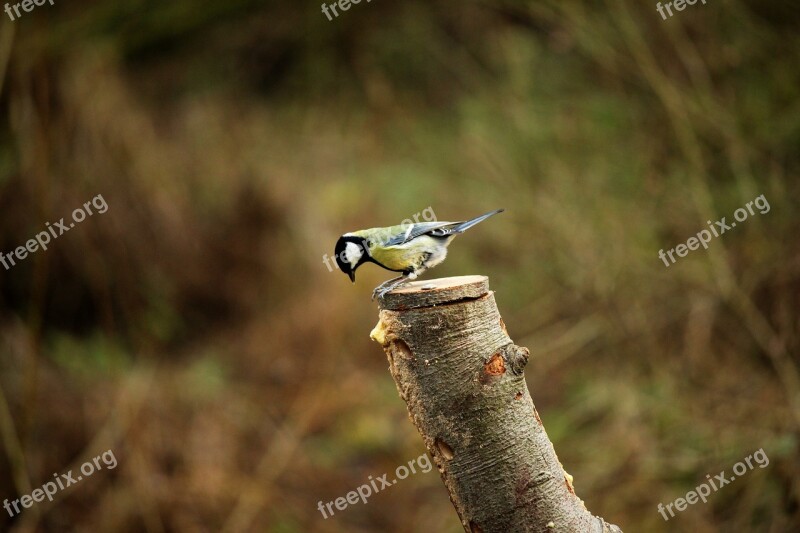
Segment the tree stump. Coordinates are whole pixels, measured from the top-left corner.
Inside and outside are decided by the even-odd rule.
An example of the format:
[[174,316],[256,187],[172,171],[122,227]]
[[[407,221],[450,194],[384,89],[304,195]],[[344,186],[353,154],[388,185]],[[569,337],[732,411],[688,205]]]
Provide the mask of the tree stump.
[[574,492],[571,476],[565,472],[546,433],[526,385],[523,372],[529,357],[529,350],[515,345],[508,335],[485,276],[464,276],[413,282],[387,294],[380,300],[379,321],[370,336],[384,347],[400,397],[406,402],[410,418],[420,433],[439,471],[466,532],[529,533],[575,532],[588,533],[622,532],[619,528],[590,513]]

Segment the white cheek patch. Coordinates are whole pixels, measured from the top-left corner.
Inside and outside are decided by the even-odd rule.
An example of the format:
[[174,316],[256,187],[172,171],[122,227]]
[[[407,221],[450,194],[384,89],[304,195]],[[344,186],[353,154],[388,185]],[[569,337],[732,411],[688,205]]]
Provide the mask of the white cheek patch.
[[345,248],[344,253],[345,259],[353,268],[361,258],[363,254],[361,247],[356,244],[351,242],[347,242]]

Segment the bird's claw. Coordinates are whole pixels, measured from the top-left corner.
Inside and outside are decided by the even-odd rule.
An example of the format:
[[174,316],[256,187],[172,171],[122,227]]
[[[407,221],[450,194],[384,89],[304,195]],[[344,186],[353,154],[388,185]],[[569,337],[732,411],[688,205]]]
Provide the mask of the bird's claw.
[[404,284],[406,281],[405,279],[397,281],[391,280],[380,285],[374,289],[371,300],[372,298],[373,302],[376,298],[381,299],[388,293],[400,286]]
[[381,299],[384,295],[386,292],[379,287],[376,287],[373,292],[371,300],[374,301],[376,298]]
[[372,300],[378,299],[382,299],[387,293],[395,288],[391,286],[385,287],[380,286],[375,288],[372,295]]

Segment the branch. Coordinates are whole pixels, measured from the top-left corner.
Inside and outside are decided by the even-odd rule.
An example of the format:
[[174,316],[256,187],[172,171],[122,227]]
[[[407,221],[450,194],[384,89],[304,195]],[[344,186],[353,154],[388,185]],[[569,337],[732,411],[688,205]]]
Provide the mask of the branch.
[[564,471],[549,440],[526,386],[523,371],[530,355],[527,349],[514,345],[508,335],[485,276],[464,276],[411,283],[386,295],[382,300],[378,323],[370,337],[384,347],[399,393],[436,464],[463,526],[467,532],[529,533],[576,532],[599,533],[621,533],[620,529],[591,514],[574,492],[571,476]]

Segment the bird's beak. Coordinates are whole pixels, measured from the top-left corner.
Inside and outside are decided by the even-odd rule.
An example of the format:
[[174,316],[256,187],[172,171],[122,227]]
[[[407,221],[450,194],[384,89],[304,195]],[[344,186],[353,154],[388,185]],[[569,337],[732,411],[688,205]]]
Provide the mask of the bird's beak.
[[349,273],[349,276],[352,282],[355,283],[355,271],[351,270]]

